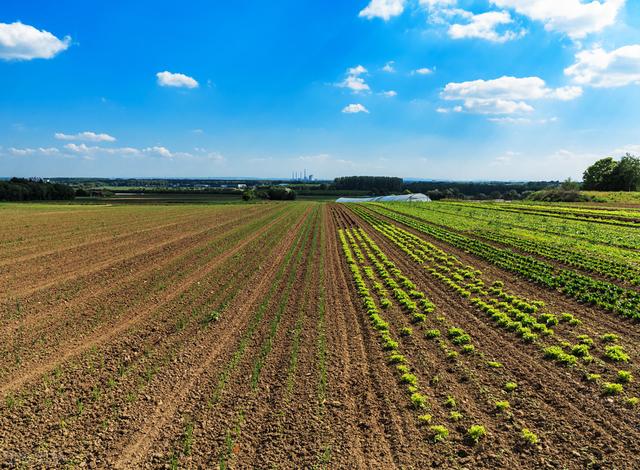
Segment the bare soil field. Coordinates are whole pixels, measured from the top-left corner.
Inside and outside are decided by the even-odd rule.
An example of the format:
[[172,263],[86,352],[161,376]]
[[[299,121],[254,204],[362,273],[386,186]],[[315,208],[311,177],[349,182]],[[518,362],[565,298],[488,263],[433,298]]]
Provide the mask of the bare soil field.
[[165,206],[151,204],[102,206],[3,205],[0,212],[0,372],[0,466],[8,468],[405,468],[596,468],[631,469],[640,467],[640,421],[638,417],[640,333],[637,322],[595,305],[589,305],[504,270],[482,258],[393,219],[371,207],[312,202]]

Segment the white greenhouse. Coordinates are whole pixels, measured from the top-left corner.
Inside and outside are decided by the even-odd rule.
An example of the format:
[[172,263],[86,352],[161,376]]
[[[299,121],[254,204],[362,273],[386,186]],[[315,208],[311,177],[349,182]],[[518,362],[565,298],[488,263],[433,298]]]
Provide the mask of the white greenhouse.
[[393,195],[385,196],[371,197],[357,198],[341,197],[336,200],[337,203],[352,203],[375,202],[431,202],[430,198],[424,194],[420,193],[415,194]]

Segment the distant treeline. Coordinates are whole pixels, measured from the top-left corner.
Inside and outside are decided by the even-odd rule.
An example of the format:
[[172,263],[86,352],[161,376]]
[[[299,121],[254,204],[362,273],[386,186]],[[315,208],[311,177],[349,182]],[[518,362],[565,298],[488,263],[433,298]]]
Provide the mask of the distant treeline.
[[68,185],[46,182],[34,179],[13,178],[8,181],[0,181],[0,200],[7,201],[24,201],[47,200],[69,200],[74,199],[75,193],[74,189]]
[[354,176],[348,177],[336,178],[334,184],[335,190],[340,191],[353,190],[366,191],[371,194],[386,194],[406,192],[427,194],[433,199],[453,198],[500,199],[519,199],[536,191],[558,186],[559,182],[555,181],[547,182],[524,182],[520,183],[504,182],[462,182],[430,181],[404,182],[401,178],[387,177]]
[[462,199],[464,197],[476,199],[520,199],[536,191],[558,186],[559,182],[555,181],[549,182],[524,182],[520,183],[516,182],[448,182],[439,181],[435,182],[410,182],[404,184],[404,189],[414,193],[425,193],[432,199],[436,200],[446,198]]
[[403,187],[403,182],[402,178],[392,177],[366,176],[351,176],[347,177],[339,177],[334,180],[335,189],[342,190],[364,190],[382,194],[386,193],[402,191]]
[[257,199],[280,200],[296,200],[296,192],[290,188],[279,186],[258,186],[260,187],[246,189],[242,194],[242,199],[246,201]]
[[285,183],[299,183],[294,181],[250,178],[246,179],[218,179],[204,178],[200,179],[170,178],[56,178],[50,180],[55,182],[72,185],[78,187],[82,187],[86,189],[95,188],[122,188],[125,190],[145,190],[150,191],[155,190],[174,191],[178,191],[182,190],[189,191],[197,190],[204,191],[211,189],[228,188],[236,188],[240,185],[244,184],[248,186],[268,186],[277,185]]

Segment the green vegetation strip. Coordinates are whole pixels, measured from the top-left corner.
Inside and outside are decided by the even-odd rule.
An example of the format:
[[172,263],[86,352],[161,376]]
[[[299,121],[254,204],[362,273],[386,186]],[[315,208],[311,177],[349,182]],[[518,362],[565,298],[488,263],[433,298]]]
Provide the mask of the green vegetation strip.
[[636,320],[640,320],[640,292],[623,288],[609,282],[597,280],[568,269],[557,268],[547,263],[514,252],[506,248],[500,248],[429,223],[423,222],[413,217],[376,205],[367,208],[414,229],[475,255],[501,268],[515,273],[542,286],[561,292],[580,301],[611,311],[622,316]]

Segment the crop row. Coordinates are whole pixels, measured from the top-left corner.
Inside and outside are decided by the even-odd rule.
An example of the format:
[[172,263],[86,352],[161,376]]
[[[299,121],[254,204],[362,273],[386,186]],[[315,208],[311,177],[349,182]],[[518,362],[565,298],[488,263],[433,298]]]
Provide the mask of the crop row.
[[[504,394],[512,394],[518,385],[512,381],[493,387],[489,387],[475,376],[479,367],[502,367],[501,363],[486,360],[484,354],[476,349],[471,340],[471,336],[460,327],[453,325],[444,316],[435,314],[435,305],[426,297],[425,292],[419,290],[385,254],[367,233],[360,227],[345,230],[345,233],[356,258],[364,251],[369,264],[375,268],[377,277],[366,275],[367,266],[362,265],[366,277],[372,285],[382,305],[386,300],[387,292],[380,288],[377,278],[383,279],[385,285],[392,289],[394,293],[391,297],[398,302],[402,310],[408,314],[410,319],[428,341],[435,341],[445,360],[453,363],[467,378],[465,382],[466,387],[476,387],[470,392],[464,396],[472,396],[475,392],[484,398],[490,410],[494,410],[496,416],[510,416],[510,402],[504,399]],[[460,402],[454,395],[448,394],[443,404],[449,420],[458,422],[466,417],[459,409]],[[458,351],[449,349],[449,343],[466,357],[468,364],[474,365],[470,368],[458,361]],[[401,336],[401,341],[416,335],[412,328],[404,327]],[[535,437],[529,430],[523,427],[517,439],[529,445],[537,443],[522,437],[525,431]],[[472,430],[478,425],[471,425],[466,431],[465,440],[473,443]],[[430,380],[430,385],[435,386],[441,381],[440,377],[436,375]],[[394,356],[391,361],[405,361],[404,356],[398,357]],[[449,431],[443,426],[435,426],[442,432]],[[431,415],[422,415],[420,419],[431,418]],[[397,294],[404,289],[408,292]],[[434,438],[438,435],[434,430]]]
[[382,346],[388,355],[390,364],[395,365],[401,383],[405,385],[413,403],[419,408],[426,408],[426,397],[419,392],[420,388],[417,377],[411,372],[412,368],[405,355],[401,354],[398,341],[392,334],[390,325],[384,318],[382,313],[368,287],[359,264],[364,262],[364,257],[359,249],[355,251],[355,255],[344,229],[339,229],[338,233],[343,253],[350,270],[358,296],[369,317],[372,328],[377,332]]
[[[369,279],[373,284],[381,304],[388,299],[386,290],[377,283],[370,267],[364,265],[365,260],[355,238],[349,229],[345,230],[339,229],[339,235],[345,257],[352,273],[353,279],[362,302],[370,318],[373,329],[378,332],[382,345],[388,356],[388,363],[395,368],[399,377],[399,382],[405,386],[410,396],[410,403],[419,413],[430,407],[428,396],[420,391],[419,379],[415,374],[410,362],[406,355],[401,353],[399,341],[392,337],[390,325],[382,316],[382,312],[378,307],[365,279]],[[419,323],[424,322],[424,313],[419,313],[419,308],[411,298],[417,298],[426,301],[422,303],[422,311],[433,311],[434,306],[422,296],[418,296],[415,290],[413,296],[408,295],[394,280],[386,272],[385,283],[394,289],[394,298],[398,299],[407,311],[411,312],[413,321]],[[428,425],[431,438],[435,443],[444,440],[449,436],[449,430],[446,426],[439,424],[433,424],[434,416],[428,413],[418,415],[419,424]],[[454,397],[449,395],[443,404],[449,411],[449,418],[453,421],[457,421],[463,418],[463,414],[457,410],[458,402]],[[466,438],[474,443],[487,434],[484,426],[472,425],[466,429]],[[406,289],[411,287],[411,281],[400,273],[395,274]],[[411,328],[406,327],[401,330],[401,336],[410,336],[414,333]],[[452,331],[453,341],[457,336],[458,330]],[[385,303],[385,308],[389,308],[390,303]],[[391,270],[397,269],[390,266]]]
[[609,282],[597,280],[568,269],[557,268],[550,264],[514,252],[506,248],[500,248],[429,223],[426,223],[376,205],[374,210],[394,220],[488,261],[501,268],[515,273],[535,283],[560,292],[581,302],[590,304],[610,311],[625,317],[636,320],[640,319],[640,293],[634,290],[626,289]]
[[404,209],[398,206],[394,206],[395,211],[408,215],[412,215],[424,221],[460,232],[469,232],[475,237],[513,247],[519,250],[552,260],[615,280],[629,282],[636,285],[640,285],[640,269],[629,260],[613,257],[614,254],[623,255],[627,258],[628,252],[620,253],[612,253],[620,250],[598,248],[587,249],[583,244],[579,246],[568,244],[566,238],[542,236],[540,232],[516,230],[501,225],[494,221],[489,223],[483,219],[476,219],[472,214],[443,211],[440,204],[436,208],[432,206],[427,210]]
[[[604,218],[619,218],[623,220],[627,220],[640,221],[640,211],[627,209],[608,207],[594,207],[576,206],[572,204],[564,205],[553,204],[553,205],[534,203],[509,203],[506,207],[514,209],[535,210],[539,212],[549,212],[563,214],[571,214],[589,216],[594,216]],[[501,204],[497,207],[504,207]]]
[[[516,333],[524,342],[536,342],[544,357],[564,366],[576,366],[579,359],[582,365],[580,369],[585,375],[593,378],[593,374],[588,373],[587,366],[594,362],[593,352],[594,342],[588,335],[577,335],[578,343],[574,344],[567,339],[555,338],[554,326],[562,323],[574,328],[581,324],[579,319],[570,314],[539,313],[545,306],[544,302],[526,300],[504,291],[502,283],[498,280],[490,288],[485,288],[483,281],[475,276],[478,272],[469,267],[464,271],[450,269],[458,264],[451,258],[446,267],[433,262],[433,258],[429,253],[440,249],[416,236],[389,223],[380,220],[360,207],[352,207],[354,211],[419,264],[424,264],[427,271],[491,318],[499,328]],[[601,339],[602,344],[601,353],[602,359],[613,365],[629,362],[629,357],[621,346],[609,343],[618,339],[614,336],[605,334]],[[598,366],[604,366],[603,361],[599,361]],[[541,338],[549,338],[545,342]],[[464,277],[459,272],[465,272]]]
[[[618,254],[617,258],[626,258],[622,253],[629,253],[626,249],[640,249],[640,240],[637,235],[637,230],[633,228],[592,224],[586,221],[562,220],[539,215],[491,210],[489,206],[481,204],[439,202],[432,204],[409,208],[412,212],[418,212],[424,215],[439,213],[463,217],[459,220],[469,219],[469,223],[477,221],[476,227],[516,231],[525,231],[561,244],[563,243],[603,254]],[[402,209],[401,204],[384,204],[395,209]],[[584,241],[589,241],[585,246]]]
[[[256,394],[259,389],[259,381],[262,370],[273,347],[276,335],[293,289],[295,280],[303,264],[303,256],[307,251],[307,243],[314,243],[317,239],[308,240],[311,229],[313,216],[308,215],[303,226],[300,231],[294,244],[287,253],[284,260],[268,293],[256,311],[237,349],[221,375],[216,386],[210,403],[218,402],[230,376],[235,372],[249,344],[271,305],[276,310],[273,317],[268,325],[267,334],[262,342],[257,356],[253,361],[250,379],[251,393]],[[229,462],[233,457],[232,449],[236,440],[240,435],[240,430],[246,419],[246,412],[241,403],[237,409],[235,423],[226,433],[225,444],[218,458],[220,468],[229,468]],[[309,275],[311,268],[307,267],[305,275],[305,290],[310,280]],[[294,367],[291,362],[289,367]],[[274,300],[278,303],[273,305]],[[235,402],[239,401],[236,396]]]
[[638,220],[638,214],[633,214],[628,218],[623,215],[609,215],[593,210],[584,210],[580,211],[576,209],[533,205],[518,205],[512,204],[504,205],[488,204],[487,207],[491,210],[498,211],[558,218],[566,220],[578,221],[634,228],[640,228],[640,223]]
[[359,213],[363,218],[418,263],[423,264],[427,271],[453,291],[473,303],[478,299],[484,298],[491,307],[492,318],[499,326],[517,333],[525,342],[532,342],[538,339],[539,335],[548,336],[553,334],[552,328],[554,324],[546,322],[547,314],[542,314],[538,319],[534,315],[539,309],[544,307],[544,301],[530,301],[504,291],[499,282],[488,288],[479,276],[482,273],[469,266],[465,266],[456,258],[449,255],[447,265],[438,264],[433,256],[434,252],[441,259],[443,254],[440,249],[391,224],[382,222],[365,213]]
[[399,212],[407,213],[407,215],[414,215],[425,221],[457,231],[469,231],[476,237],[510,246],[526,252],[590,272],[596,273],[615,280],[626,281],[640,286],[640,269],[629,263],[625,263],[591,252],[579,250],[574,247],[566,247],[566,242],[562,244],[542,239],[534,234],[514,234],[513,230],[501,229],[494,224],[488,224],[483,221],[479,223],[466,217],[455,214],[438,215],[438,217],[430,217],[428,211],[410,211],[394,208]]

